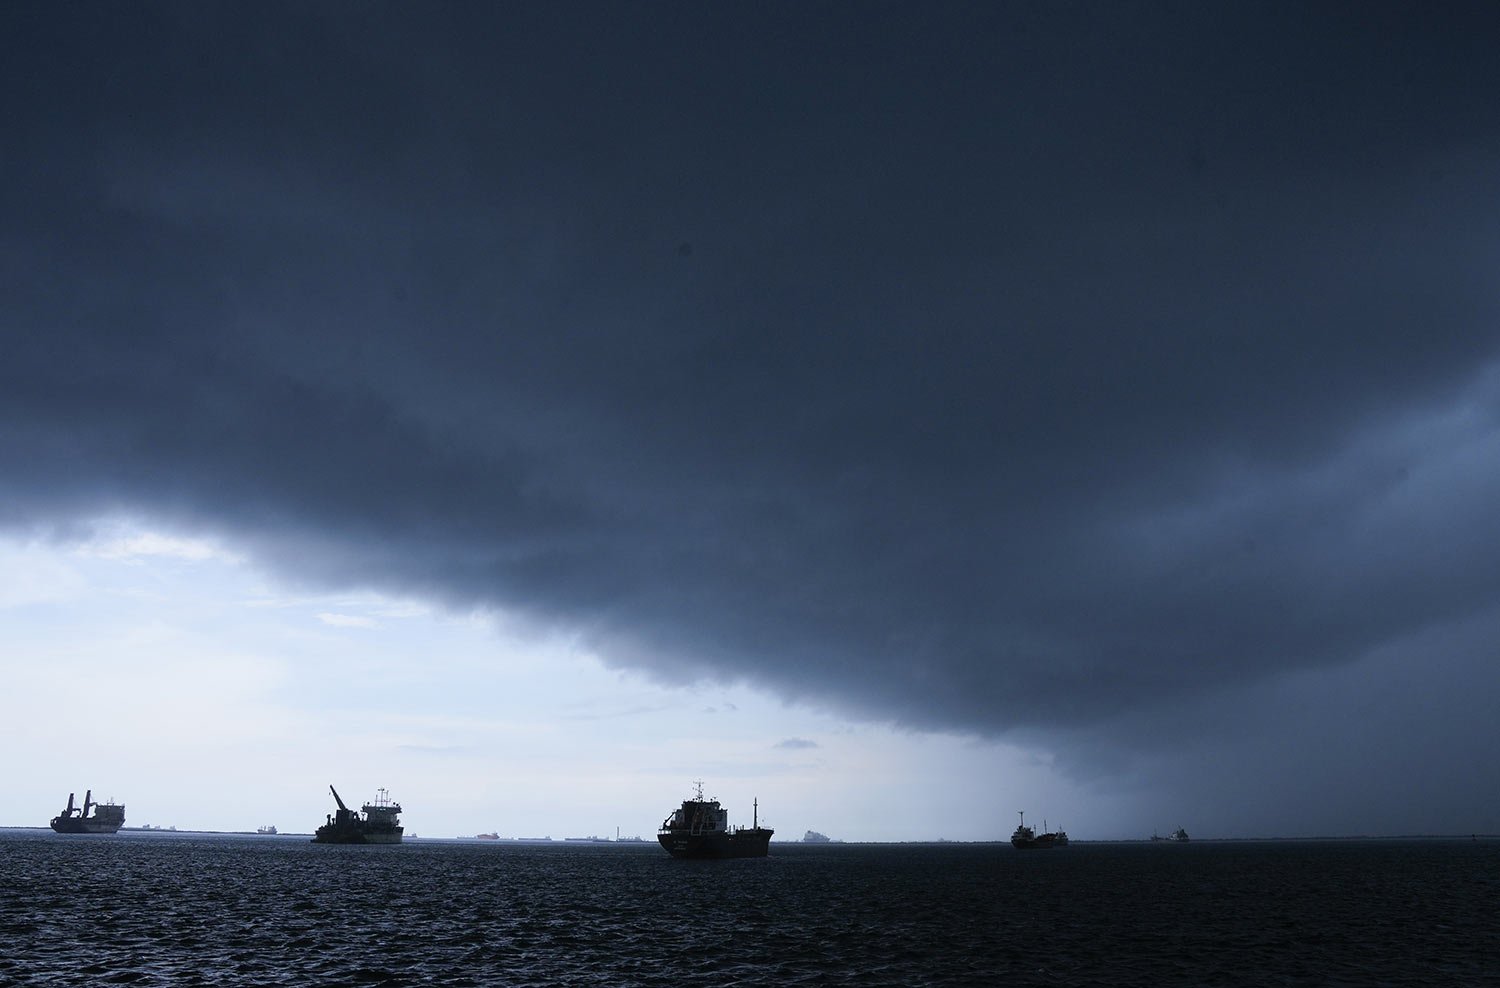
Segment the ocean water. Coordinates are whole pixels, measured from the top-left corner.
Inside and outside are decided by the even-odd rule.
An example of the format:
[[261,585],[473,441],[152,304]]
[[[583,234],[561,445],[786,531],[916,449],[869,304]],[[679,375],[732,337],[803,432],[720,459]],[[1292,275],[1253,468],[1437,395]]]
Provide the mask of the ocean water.
[[1500,985],[1500,842],[1463,840],[1076,845],[1050,851],[1018,852],[1005,845],[774,845],[767,859],[714,862],[677,861],[651,845],[533,845],[420,842],[384,847],[318,846],[303,838],[166,835],[69,836],[0,830],[0,985],[359,985],[860,986]]

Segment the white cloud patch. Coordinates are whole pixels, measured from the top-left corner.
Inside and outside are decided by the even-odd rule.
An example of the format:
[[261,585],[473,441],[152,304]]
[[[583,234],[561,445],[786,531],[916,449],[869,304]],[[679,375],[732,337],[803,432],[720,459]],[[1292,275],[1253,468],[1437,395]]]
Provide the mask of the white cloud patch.
[[172,558],[190,561],[222,560],[229,562],[238,562],[242,559],[213,540],[181,536],[155,531],[138,529],[125,523],[112,523],[104,526],[100,537],[81,545],[77,551],[84,556],[110,560],[126,560],[140,558]]
[[378,607],[373,612],[381,617],[406,619],[417,618],[427,618],[433,615],[433,608],[417,601],[407,600],[395,600]]
[[380,625],[375,619],[365,616],[352,615],[328,612],[322,612],[317,615],[319,620],[328,625],[337,627],[376,628]]

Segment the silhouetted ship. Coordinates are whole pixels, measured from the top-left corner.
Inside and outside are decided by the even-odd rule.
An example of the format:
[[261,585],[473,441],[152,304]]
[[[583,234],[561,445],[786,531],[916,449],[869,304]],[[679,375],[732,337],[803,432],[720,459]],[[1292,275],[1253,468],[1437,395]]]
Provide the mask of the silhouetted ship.
[[[50,821],[51,828],[58,833],[73,834],[114,834],[124,824],[125,805],[117,805],[110,801],[103,804],[91,802],[91,790],[87,790],[84,803],[81,809],[74,806],[75,794],[70,792],[66,809]],[[88,812],[93,808],[93,816]]]
[[1047,849],[1056,847],[1067,846],[1069,842],[1066,832],[1060,829],[1056,832],[1045,832],[1039,835],[1034,832],[1033,828],[1024,825],[1024,811],[1018,811],[1020,815],[1020,824],[1012,834],[1011,843],[1016,849]]
[[328,816],[325,825],[318,827],[312,840],[316,843],[347,844],[393,844],[402,842],[404,829],[399,822],[400,805],[391,801],[385,788],[378,789],[375,801],[362,805],[361,812],[350,811],[345,805],[332,785],[329,786],[338,807],[336,813]]
[[726,813],[717,800],[704,800],[702,781],[695,783],[695,797],[684,801],[661,825],[658,835],[659,844],[674,857],[708,859],[762,857],[767,855],[769,842],[774,830],[758,826],[758,798],[754,805],[753,824],[751,828],[729,828]]
[[1180,827],[1166,838],[1153,833],[1152,842],[1173,842],[1184,843],[1189,841],[1190,837],[1185,829]]
[[277,835],[278,831],[277,827],[273,825],[263,825],[265,826],[258,827],[256,833],[260,835]]

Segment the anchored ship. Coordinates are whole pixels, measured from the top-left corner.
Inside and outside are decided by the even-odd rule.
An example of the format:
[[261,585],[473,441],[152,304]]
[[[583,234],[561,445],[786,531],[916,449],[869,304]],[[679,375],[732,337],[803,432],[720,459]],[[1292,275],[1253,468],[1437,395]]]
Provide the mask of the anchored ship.
[[1151,840],[1154,842],[1189,842],[1190,838],[1186,830],[1180,827],[1170,835],[1165,838],[1153,833]]
[[386,789],[378,789],[375,801],[363,804],[359,813],[347,808],[334,787],[329,786],[338,808],[334,814],[328,815],[325,825],[318,827],[311,842],[341,844],[393,844],[402,842],[404,829],[399,822],[400,804],[392,802]]
[[1069,845],[1067,833],[1061,829],[1055,832],[1046,832],[1046,823],[1044,819],[1044,832],[1038,836],[1033,828],[1024,825],[1024,811],[1018,811],[1020,815],[1020,824],[1012,834],[1011,843],[1016,849],[1045,849]]
[[[114,834],[123,826],[125,806],[114,804],[112,800],[102,804],[91,801],[91,790],[87,790],[82,809],[74,807],[75,794],[70,792],[65,810],[50,821],[51,828],[58,833],[75,834]],[[88,814],[92,806],[93,815]]]
[[684,802],[661,825],[658,836],[659,844],[675,858],[726,858],[763,857],[767,855],[769,842],[774,830],[758,826],[758,798],[755,802],[752,828],[729,828],[726,813],[717,800],[704,799],[703,783],[695,782],[695,797]]

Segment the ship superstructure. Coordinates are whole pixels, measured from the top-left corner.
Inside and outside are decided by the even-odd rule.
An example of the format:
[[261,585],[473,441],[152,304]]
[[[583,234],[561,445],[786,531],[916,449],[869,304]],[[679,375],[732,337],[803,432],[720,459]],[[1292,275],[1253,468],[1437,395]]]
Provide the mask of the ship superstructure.
[[125,805],[116,804],[111,800],[101,804],[92,802],[91,790],[87,790],[82,808],[75,807],[75,794],[70,792],[66,808],[50,821],[51,828],[58,833],[75,834],[112,834],[117,832],[124,823]]
[[1012,834],[1011,843],[1016,849],[1046,849],[1068,845],[1069,841],[1067,834],[1061,828],[1055,832],[1047,832],[1044,820],[1044,833],[1036,834],[1033,828],[1024,824],[1024,811],[1018,811],[1020,815],[1020,824]]
[[401,842],[405,830],[398,819],[403,807],[391,800],[387,789],[378,789],[375,800],[364,804],[359,812],[349,810],[331,784],[330,790],[337,804],[336,812],[327,816],[325,825],[318,827],[313,838],[314,843],[363,844],[392,844]]
[[758,798],[754,803],[752,828],[729,827],[727,812],[716,799],[705,799],[703,792],[703,783],[695,782],[695,797],[684,801],[661,825],[658,836],[660,845],[676,858],[722,858],[763,857],[767,855],[769,841],[775,830],[760,827],[758,823]]

